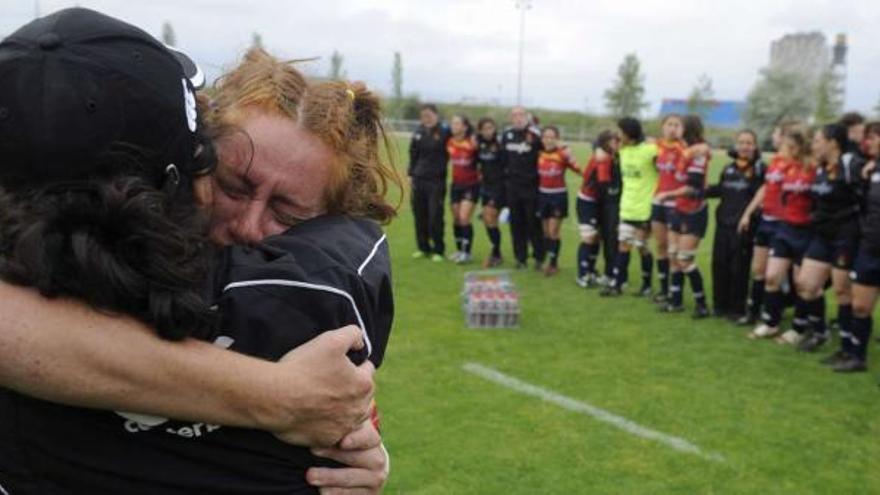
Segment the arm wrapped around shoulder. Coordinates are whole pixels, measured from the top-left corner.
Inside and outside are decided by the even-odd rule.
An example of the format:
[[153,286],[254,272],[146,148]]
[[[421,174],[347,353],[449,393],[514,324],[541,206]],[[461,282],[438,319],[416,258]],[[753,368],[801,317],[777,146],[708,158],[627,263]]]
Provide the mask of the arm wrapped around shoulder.
[[204,232],[204,222],[191,199],[179,197],[191,193],[178,191],[174,198],[139,177],[122,175],[82,181],[59,183],[0,193],[0,208],[4,213],[0,219],[0,277],[11,283],[34,287],[47,297],[77,297],[99,310],[129,314],[154,327],[162,338],[180,340],[194,332],[209,329],[215,317],[200,294],[201,286],[207,278],[209,250]]

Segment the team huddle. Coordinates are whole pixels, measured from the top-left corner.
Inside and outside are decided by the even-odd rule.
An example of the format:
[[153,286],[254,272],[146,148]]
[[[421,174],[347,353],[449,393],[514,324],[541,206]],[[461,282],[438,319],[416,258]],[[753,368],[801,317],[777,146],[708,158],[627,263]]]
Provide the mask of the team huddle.
[[[642,277],[636,295],[654,301],[662,313],[684,312],[684,289],[688,283],[694,300],[693,318],[721,317],[743,326],[757,326],[747,335],[752,339],[768,339],[814,353],[830,340],[831,327],[839,328],[841,349],[821,361],[839,372],[864,371],[880,279],[880,174],[875,165],[880,152],[880,122],[868,123],[854,112],[814,130],[796,122],[782,122],[772,133],[775,155],[765,162],[754,131],[741,130],[717,181],[711,183],[708,173],[713,151],[705,139],[703,121],[696,115],[667,115],[662,120],[660,137],[647,137],[639,120],[620,118],[616,129],[600,132],[593,144],[593,152],[586,166],[579,167],[554,126],[540,127],[521,106],[511,111],[511,126],[499,134],[494,120],[483,117],[474,129],[464,115],[453,116],[448,127],[441,122],[436,107],[427,104],[421,110],[421,125],[412,135],[409,170],[418,249],[414,257],[445,261],[444,210],[447,163],[453,168],[450,195],[456,250],[449,258],[459,264],[471,262],[474,237],[472,221],[478,201],[492,249],[482,266],[490,268],[502,265],[500,222],[508,215],[516,269],[526,268],[530,245],[535,268],[549,277],[558,274],[561,223],[568,215],[569,196],[564,175],[568,169],[583,177],[575,202],[580,243],[577,252],[577,285],[586,288],[601,287],[600,296],[620,297],[627,286],[631,253],[638,252]],[[712,253],[712,306],[710,310],[696,255],[707,232],[710,198],[718,198]],[[825,296],[830,287],[838,307],[835,321],[827,322]],[[791,328],[783,332],[780,325],[786,306],[795,308]],[[600,250],[605,261],[602,273],[598,269]],[[653,283],[655,264],[659,286],[655,292]]]

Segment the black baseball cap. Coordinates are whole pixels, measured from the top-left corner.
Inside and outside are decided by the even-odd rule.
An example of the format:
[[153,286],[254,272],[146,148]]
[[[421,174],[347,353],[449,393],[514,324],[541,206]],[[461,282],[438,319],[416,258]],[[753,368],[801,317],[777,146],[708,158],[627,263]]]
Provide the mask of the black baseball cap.
[[137,27],[103,14],[83,8],[71,8],[31,21],[0,42],[0,184],[6,187],[38,185],[55,181],[77,181],[113,171],[111,156],[127,156],[118,163],[137,163],[137,171],[160,187],[173,175],[188,177],[197,172],[194,157],[198,143],[198,119],[193,85],[189,77],[201,72],[181,51],[171,49]]

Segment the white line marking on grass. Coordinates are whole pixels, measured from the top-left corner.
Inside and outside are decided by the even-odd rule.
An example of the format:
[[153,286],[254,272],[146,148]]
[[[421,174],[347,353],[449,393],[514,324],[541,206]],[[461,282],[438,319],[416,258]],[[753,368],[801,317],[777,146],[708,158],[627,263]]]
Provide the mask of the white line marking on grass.
[[477,363],[467,363],[463,365],[463,370],[522,394],[533,396],[561,407],[568,410],[584,414],[611,425],[638,437],[656,441],[681,452],[693,454],[711,461],[724,462],[724,458],[721,454],[710,452],[705,452],[698,446],[682,438],[670,435],[644,427],[628,419],[581,401],[560,394],[538,386],[527,383],[493,369]]

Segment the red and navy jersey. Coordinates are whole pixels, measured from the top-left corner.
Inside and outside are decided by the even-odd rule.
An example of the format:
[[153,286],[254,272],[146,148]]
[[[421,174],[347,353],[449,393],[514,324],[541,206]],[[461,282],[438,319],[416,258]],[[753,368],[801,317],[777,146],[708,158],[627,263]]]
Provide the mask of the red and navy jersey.
[[[681,141],[673,141],[661,140],[657,142],[658,153],[656,160],[656,166],[658,173],[658,183],[654,194],[676,190],[684,184],[678,179],[678,172],[684,159],[686,150],[685,144]],[[663,203],[668,206],[674,206],[675,200],[671,199]]]
[[676,175],[676,179],[679,184],[689,186],[692,190],[687,194],[676,197],[675,202],[675,207],[677,211],[684,213],[693,213],[702,209],[705,205],[705,193],[707,185],[708,166],[711,160],[711,153],[694,153],[687,149],[681,161]]
[[474,139],[470,137],[460,139],[452,137],[447,141],[447,150],[452,166],[452,184],[456,186],[472,186],[480,183],[480,177],[477,165],[477,147]]
[[805,226],[810,224],[813,201],[812,196],[812,189],[816,176],[816,168],[799,162],[791,161],[785,171],[781,187],[782,220],[791,225],[798,226]]
[[539,155],[538,159],[539,191],[543,193],[553,193],[566,192],[565,173],[566,169],[570,169],[579,174],[581,173],[567,147],[558,147],[552,150],[542,150]]
[[782,218],[783,211],[782,204],[782,184],[790,162],[787,158],[778,155],[771,160],[764,177],[764,198],[762,208],[762,215],[765,220],[778,220]]
[[596,201],[600,193],[600,185],[607,184],[612,181],[613,156],[606,153],[600,158],[594,152],[583,172],[583,179],[581,187],[578,193],[578,197],[587,201]]

